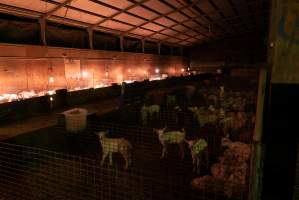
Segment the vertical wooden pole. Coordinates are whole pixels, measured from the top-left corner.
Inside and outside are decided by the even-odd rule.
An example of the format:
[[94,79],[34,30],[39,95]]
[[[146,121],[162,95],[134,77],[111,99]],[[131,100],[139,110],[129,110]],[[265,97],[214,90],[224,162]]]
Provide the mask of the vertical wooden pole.
[[180,47],[180,55],[183,56],[183,47]]
[[43,47],[44,46],[48,45],[47,44],[46,37],[46,29],[45,31],[46,27],[46,22],[45,18],[41,18],[39,19],[40,27],[40,34]]
[[170,48],[170,55],[173,55],[174,54],[173,47],[172,45]]
[[158,53],[160,56],[161,52],[161,43],[159,41],[158,46]]
[[145,40],[143,39],[141,40],[142,46],[142,53],[145,53]]
[[122,34],[121,36],[120,34],[120,49],[122,53],[124,50],[123,39],[124,39]]
[[261,199],[262,177],[262,170],[263,172],[262,165],[263,155],[261,139],[263,131],[263,126],[264,120],[263,122],[264,112],[265,94],[267,86],[267,71],[266,67],[269,67],[267,66],[263,66],[263,67],[260,71],[259,76],[259,80],[258,95],[256,112],[255,121],[255,125],[253,138],[251,162],[250,180],[250,195],[249,199],[252,200],[256,200]]
[[93,46],[93,30],[90,26],[87,30],[88,31],[89,41],[89,47],[90,49],[94,49]]

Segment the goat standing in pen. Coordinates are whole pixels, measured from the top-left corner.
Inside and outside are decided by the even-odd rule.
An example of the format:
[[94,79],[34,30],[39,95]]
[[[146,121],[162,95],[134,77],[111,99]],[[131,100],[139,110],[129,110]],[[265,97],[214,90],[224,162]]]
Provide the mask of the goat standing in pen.
[[162,153],[160,159],[162,159],[167,156],[168,152],[168,145],[171,144],[178,144],[178,145],[180,149],[179,153],[181,157],[181,159],[183,159],[185,154],[185,149],[184,144],[185,136],[186,134],[184,129],[181,130],[183,131],[173,131],[165,132],[166,128],[166,127],[162,129],[154,129],[154,132],[156,132],[158,136],[160,142],[162,146]]
[[195,172],[198,174],[200,174],[200,169],[202,158],[203,153],[205,152],[206,154],[206,158],[207,166],[209,166],[209,162],[208,149],[208,144],[205,139],[201,139],[197,140],[185,140],[188,145],[191,152],[192,159],[193,163],[193,172]]
[[107,135],[108,131],[102,131],[95,133],[98,135],[102,148],[102,153],[101,166],[103,165],[107,156],[109,155],[109,165],[111,166],[113,163],[112,158],[112,154],[115,153],[120,153],[124,159],[126,163],[125,165],[125,169],[129,169],[128,168],[131,164],[131,151],[132,147],[131,143],[127,140],[123,138],[107,138]]
[[154,116],[159,114],[160,110],[160,106],[158,105],[148,105],[150,106],[143,105],[141,109],[141,115],[142,125],[147,125],[148,120],[152,120]]

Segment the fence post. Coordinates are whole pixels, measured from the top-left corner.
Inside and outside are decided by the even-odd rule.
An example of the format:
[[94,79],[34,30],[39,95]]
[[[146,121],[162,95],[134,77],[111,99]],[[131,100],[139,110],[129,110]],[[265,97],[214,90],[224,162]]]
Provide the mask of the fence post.
[[250,170],[249,191],[249,195],[248,200],[256,200],[261,199],[262,173],[262,161],[263,157],[262,152],[262,147],[261,140],[263,129],[263,116],[264,107],[265,95],[267,84],[267,74],[266,65],[265,67],[260,69],[259,76],[258,99],[257,98],[256,116],[255,125],[253,138],[251,162]]

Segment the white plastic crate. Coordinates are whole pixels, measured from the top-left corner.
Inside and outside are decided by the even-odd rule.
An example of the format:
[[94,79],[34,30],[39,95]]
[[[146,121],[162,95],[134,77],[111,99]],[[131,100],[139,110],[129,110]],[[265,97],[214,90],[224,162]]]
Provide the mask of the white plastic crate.
[[63,113],[65,117],[65,121],[66,129],[68,132],[76,132],[83,131],[86,127],[87,116],[88,112],[86,109],[79,108],[75,108],[64,112]]

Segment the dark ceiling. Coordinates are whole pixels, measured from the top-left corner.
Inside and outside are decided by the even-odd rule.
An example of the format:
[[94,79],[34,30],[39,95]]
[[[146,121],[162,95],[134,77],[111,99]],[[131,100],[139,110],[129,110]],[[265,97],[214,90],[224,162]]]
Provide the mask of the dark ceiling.
[[193,46],[201,43],[244,34],[258,32],[265,32],[268,28],[268,16],[270,5],[270,0],[0,0],[0,13],[10,14],[27,17],[45,19],[48,21],[88,28],[100,31],[109,32],[114,34],[134,37],[145,40],[166,43],[176,46]]

